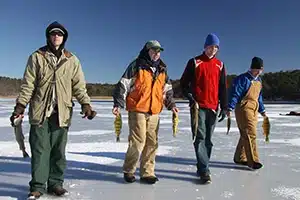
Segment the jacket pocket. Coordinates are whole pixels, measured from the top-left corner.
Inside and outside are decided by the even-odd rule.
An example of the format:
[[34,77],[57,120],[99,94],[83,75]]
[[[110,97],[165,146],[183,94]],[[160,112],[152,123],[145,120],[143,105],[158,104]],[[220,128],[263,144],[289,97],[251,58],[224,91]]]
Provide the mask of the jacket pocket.
[[65,120],[65,122],[69,128],[70,124],[71,126],[71,122],[73,114],[73,109],[74,103],[71,101],[64,101],[65,111],[66,112],[63,112],[64,117],[63,117]]

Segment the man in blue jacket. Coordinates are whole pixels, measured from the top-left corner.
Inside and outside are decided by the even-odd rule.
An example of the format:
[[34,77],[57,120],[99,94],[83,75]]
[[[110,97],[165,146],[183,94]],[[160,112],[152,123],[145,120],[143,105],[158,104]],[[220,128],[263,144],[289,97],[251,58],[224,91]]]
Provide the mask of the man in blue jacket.
[[263,71],[263,60],[258,57],[254,57],[252,60],[251,66],[249,71],[240,75],[236,77],[233,83],[229,97],[228,106],[228,111],[227,116],[230,117],[232,112],[235,108],[236,121],[240,132],[240,137],[235,153],[234,158],[234,162],[238,164],[246,165],[253,169],[260,169],[263,165],[259,161],[259,159],[256,142],[256,131],[258,120],[258,113],[260,113],[263,117],[267,117],[264,106],[263,101],[261,89],[262,89],[262,82],[259,76]]

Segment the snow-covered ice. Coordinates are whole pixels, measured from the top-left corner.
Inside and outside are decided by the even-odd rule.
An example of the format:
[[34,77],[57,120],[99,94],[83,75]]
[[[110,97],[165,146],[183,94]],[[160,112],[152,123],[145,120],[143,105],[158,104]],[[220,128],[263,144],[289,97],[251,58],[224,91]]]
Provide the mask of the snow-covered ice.
[[[98,116],[92,121],[82,119],[80,115],[80,106],[76,104],[71,128],[70,128],[66,155],[68,162],[65,180],[65,186],[70,192],[70,196],[59,199],[65,200],[76,199],[93,199],[97,200],[108,199],[155,200],[159,199],[168,200],[196,199],[201,200],[220,200],[224,199],[237,200],[248,200],[252,199],[263,200],[300,200],[300,190],[299,186],[300,168],[300,117],[278,115],[282,113],[300,110],[300,105],[265,105],[271,121],[271,130],[270,143],[266,144],[262,134],[262,117],[259,117],[258,132],[258,147],[261,161],[264,165],[263,169],[256,171],[249,171],[247,167],[235,165],[232,160],[239,135],[235,120],[233,115],[232,125],[229,135],[226,135],[226,120],[217,124],[213,140],[214,144],[211,162],[212,184],[208,185],[201,185],[197,184],[195,157],[190,129],[189,110],[187,103],[178,103],[180,111],[179,120],[179,129],[176,139],[172,135],[172,126],[171,113],[165,109],[161,114],[161,124],[159,132],[159,148],[156,163],[156,174],[160,180],[154,185],[145,185],[138,182],[129,185],[123,182],[122,165],[127,147],[128,127],[127,122],[128,118],[126,112],[122,110],[123,126],[120,143],[116,143],[113,125],[114,117],[111,113],[112,103],[107,101],[97,101],[92,104],[93,108],[98,112]],[[23,159],[14,138],[13,130],[10,126],[9,118],[14,105],[14,99],[0,99],[0,200],[8,200],[25,199],[29,190],[28,183],[30,179],[30,159]],[[28,141],[29,124],[27,115],[25,116],[23,126],[27,148],[30,152]],[[40,200],[56,199],[48,195],[44,195]]]

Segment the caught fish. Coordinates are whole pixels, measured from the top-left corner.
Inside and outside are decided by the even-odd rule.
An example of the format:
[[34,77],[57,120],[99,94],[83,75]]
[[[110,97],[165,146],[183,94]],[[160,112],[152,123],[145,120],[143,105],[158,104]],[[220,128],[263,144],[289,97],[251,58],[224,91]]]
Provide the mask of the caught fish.
[[18,117],[14,119],[16,120],[14,120],[12,125],[14,129],[15,138],[19,146],[19,148],[22,152],[23,153],[23,157],[25,158],[29,157],[29,156],[25,149],[24,138],[23,129],[22,131],[22,126],[23,116],[21,115]]
[[263,130],[263,134],[265,137],[265,142],[269,142],[270,128],[270,124],[269,119],[268,117],[264,117],[262,126]]
[[177,113],[173,113],[172,118],[172,125],[173,133],[173,137],[176,137],[178,130],[178,128],[179,118]]
[[227,122],[227,134],[228,136],[231,126],[231,117],[228,117]]
[[195,103],[191,105],[190,109],[191,117],[191,122],[192,138],[194,142],[195,140],[197,135],[198,123],[198,116],[199,108],[198,103],[195,102]]
[[117,114],[119,115],[116,115],[114,123],[115,132],[116,136],[116,141],[118,142],[120,141],[120,137],[122,126],[122,119],[121,114]]

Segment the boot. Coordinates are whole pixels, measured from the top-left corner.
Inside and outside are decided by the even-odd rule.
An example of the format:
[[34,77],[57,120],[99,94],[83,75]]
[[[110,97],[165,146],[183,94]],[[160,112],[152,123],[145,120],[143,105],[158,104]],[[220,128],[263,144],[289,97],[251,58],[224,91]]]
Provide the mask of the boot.
[[243,165],[247,166],[247,161],[240,161],[234,160],[234,164],[235,163],[239,165]]
[[142,177],[140,180],[140,182],[147,184],[155,184],[158,180],[158,178],[154,176],[150,176],[148,177]]
[[33,191],[35,192],[30,192],[28,195],[28,196],[27,200],[34,200],[39,199],[42,195],[43,194],[37,191]]
[[259,169],[263,167],[263,164],[262,164],[258,162],[254,162],[251,166],[247,166],[249,167],[254,170],[255,170]]
[[211,183],[211,176],[209,172],[204,172],[199,174],[200,176],[200,183],[203,184],[207,184]]
[[129,183],[132,183],[136,181],[136,180],[135,176],[131,173],[124,173],[124,180]]
[[48,188],[48,193],[51,194],[58,196],[64,196],[69,195],[69,192],[61,186],[57,186],[53,188]]

